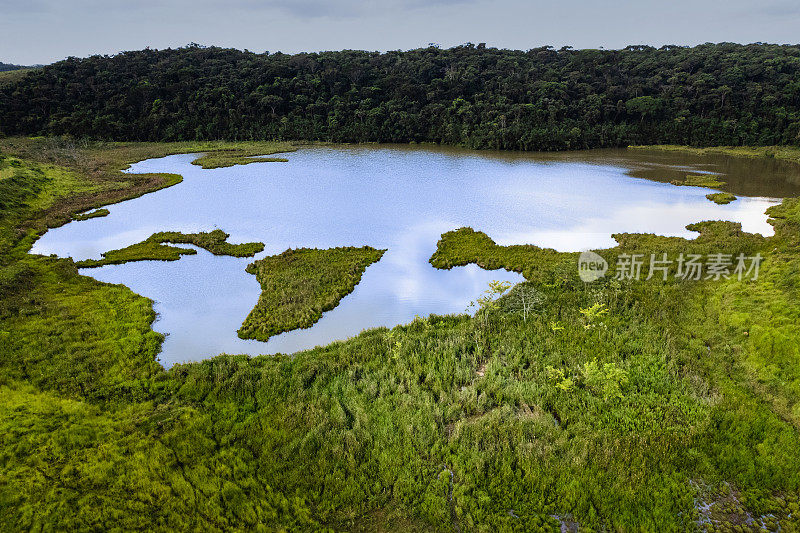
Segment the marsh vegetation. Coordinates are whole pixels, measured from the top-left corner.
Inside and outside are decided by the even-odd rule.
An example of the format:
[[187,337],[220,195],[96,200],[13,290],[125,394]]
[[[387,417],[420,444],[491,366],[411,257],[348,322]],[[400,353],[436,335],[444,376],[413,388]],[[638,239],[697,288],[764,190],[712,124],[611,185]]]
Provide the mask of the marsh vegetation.
[[706,199],[707,198],[717,204],[722,205],[726,205],[738,199],[736,196],[730,193],[722,192],[717,193],[711,193],[706,195]]
[[205,169],[224,168],[236,165],[240,165],[263,162],[288,162],[288,159],[283,157],[268,157],[269,154],[288,152],[296,150],[290,143],[254,143],[250,144],[242,143],[233,148],[227,149],[213,150],[194,160],[193,164],[200,166]]
[[264,243],[252,243],[234,244],[226,242],[230,235],[219,229],[209,232],[203,232],[187,234],[179,232],[159,232],[154,234],[146,240],[121,249],[104,252],[99,260],[89,259],[75,262],[78,268],[92,268],[115,264],[121,264],[134,261],[152,260],[171,261],[179,260],[181,255],[189,255],[198,253],[194,249],[169,246],[165,243],[182,244],[191,244],[204,249],[215,255],[226,255],[236,257],[251,257],[264,250]]
[[73,215],[73,220],[78,221],[83,221],[88,220],[93,218],[97,218],[106,216],[110,214],[110,210],[103,208],[97,209],[84,213]]
[[710,188],[714,189],[719,188],[725,185],[725,182],[721,181],[718,176],[707,174],[698,175],[688,174],[683,179],[671,181],[674,185]]
[[367,267],[381,258],[385,251],[366,246],[360,248],[352,247],[340,247],[329,249],[290,249],[278,255],[263,258],[247,266],[247,272],[256,276],[262,291],[257,304],[247,317],[238,332],[240,338],[250,338],[266,341],[273,335],[300,328],[309,328],[321,318],[323,312],[333,309],[341,299],[353,291]]
[[[792,198],[769,210],[775,236],[752,235],[733,223],[709,222],[692,225],[697,240],[628,233],[615,236],[619,245],[600,254],[736,251],[765,256],[759,281],[635,282],[606,279],[588,285],[577,279],[572,255],[537,247],[498,244],[482,231],[462,229],[443,234],[431,262],[442,269],[468,263],[521,272],[528,279],[473,315],[429,316],[390,329],[374,328],[346,341],[286,356],[256,357],[225,355],[165,370],[155,361],[164,337],[152,331],[153,302],[120,285],[102,283],[79,274],[71,260],[28,253],[37,234],[103,202],[119,201],[178,181],[172,176],[111,173],[138,158],[179,149],[173,146],[112,146],[69,149],[74,158],[12,148],[34,141],[0,140],[0,361],[0,474],[5,485],[0,504],[0,530],[276,530],[559,531],[561,523],[579,524],[584,531],[793,530],[800,528],[800,326],[800,201]],[[326,298],[335,293],[326,276],[337,270],[352,281],[382,250],[362,249],[359,262],[324,249],[261,262],[265,277],[276,266],[276,291],[297,281],[279,268],[293,259],[304,264]]]

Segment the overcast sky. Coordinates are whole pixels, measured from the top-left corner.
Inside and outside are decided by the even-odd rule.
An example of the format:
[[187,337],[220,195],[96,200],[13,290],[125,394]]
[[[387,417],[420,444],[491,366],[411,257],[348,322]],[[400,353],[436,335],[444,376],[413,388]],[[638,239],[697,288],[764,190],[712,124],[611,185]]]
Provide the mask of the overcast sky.
[[470,42],[503,48],[524,49],[547,45],[581,48],[620,48],[630,44],[694,44],[719,41],[800,43],[800,0],[646,0],[630,1],[608,0],[495,0],[232,0],[215,2],[210,0],[128,0],[0,0],[0,61],[21,64],[48,63],[71,56],[114,53],[125,50],[176,47],[192,42],[251,50],[292,52],[347,49],[386,50],[419,48],[434,42],[444,47]]

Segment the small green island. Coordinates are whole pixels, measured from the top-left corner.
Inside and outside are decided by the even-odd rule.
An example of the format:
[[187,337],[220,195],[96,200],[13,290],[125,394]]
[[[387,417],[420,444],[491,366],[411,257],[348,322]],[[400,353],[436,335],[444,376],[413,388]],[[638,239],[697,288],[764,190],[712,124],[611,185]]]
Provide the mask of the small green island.
[[721,181],[718,176],[711,174],[701,174],[695,175],[689,174],[682,180],[672,180],[671,183],[675,185],[684,186],[688,186],[710,188],[714,189],[724,186],[725,182]]
[[210,169],[225,168],[237,165],[243,165],[262,162],[288,162],[288,158],[282,157],[271,157],[271,154],[292,152],[297,149],[289,142],[275,142],[265,145],[261,143],[242,143],[237,147],[211,151],[194,160],[192,164],[200,166],[204,169]]
[[737,200],[736,196],[730,193],[724,192],[719,192],[717,193],[711,193],[706,195],[707,199],[717,204],[721,205],[725,205]]
[[180,244],[190,244],[204,249],[215,255],[224,255],[236,257],[251,257],[264,250],[264,244],[259,242],[238,244],[233,244],[226,242],[230,235],[219,229],[208,232],[203,232],[187,234],[176,232],[158,232],[143,241],[121,249],[108,251],[102,254],[102,259],[97,260],[93,259],[82,260],[75,263],[78,268],[94,268],[109,265],[148,260],[169,261],[179,260],[182,255],[192,255],[197,253],[196,249],[171,246],[165,243]]
[[255,275],[262,288],[262,292],[255,307],[247,317],[238,332],[240,338],[265,341],[280,333],[301,328],[309,328],[321,318],[323,312],[333,309],[344,297],[352,292],[368,266],[380,260],[385,251],[367,246],[361,247],[340,247],[328,249],[290,249],[278,255],[267,257],[248,265],[247,272]]

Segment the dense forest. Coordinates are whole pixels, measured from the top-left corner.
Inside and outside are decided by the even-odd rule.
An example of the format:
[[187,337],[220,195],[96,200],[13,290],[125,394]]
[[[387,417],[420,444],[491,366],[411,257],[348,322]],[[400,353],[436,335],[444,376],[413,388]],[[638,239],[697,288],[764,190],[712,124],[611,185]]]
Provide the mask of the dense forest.
[[722,43],[688,47],[630,46],[621,50],[585,50],[538,48],[527,51],[504,50],[469,44],[449,49],[430,48],[387,52],[344,51],[300,54],[258,53],[193,45],[179,49],[145,50],[82,59],[72,58],[33,71],[0,89],[0,132],[7,135],[52,134],[120,140],[318,140],[340,142],[432,142],[482,148],[545,150],[664,143],[695,145],[745,145],[798,144],[800,140],[800,46]]

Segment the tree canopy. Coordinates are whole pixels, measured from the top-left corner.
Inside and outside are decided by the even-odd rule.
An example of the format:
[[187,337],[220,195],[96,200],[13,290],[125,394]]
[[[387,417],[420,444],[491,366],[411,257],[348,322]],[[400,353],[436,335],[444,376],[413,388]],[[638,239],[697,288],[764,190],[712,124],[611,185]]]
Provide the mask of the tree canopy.
[[550,150],[662,143],[693,145],[751,145],[796,144],[800,141],[800,46],[720,43],[688,47],[631,46],[621,50],[579,50],[544,47],[526,51],[504,50],[468,44],[448,49],[430,48],[382,53],[350,50],[318,53],[259,53],[194,45],[177,49],[124,52],[117,55],[68,59],[31,72],[0,89],[0,132],[7,134],[50,134],[120,140],[320,140],[336,142],[429,142],[495,149]]

